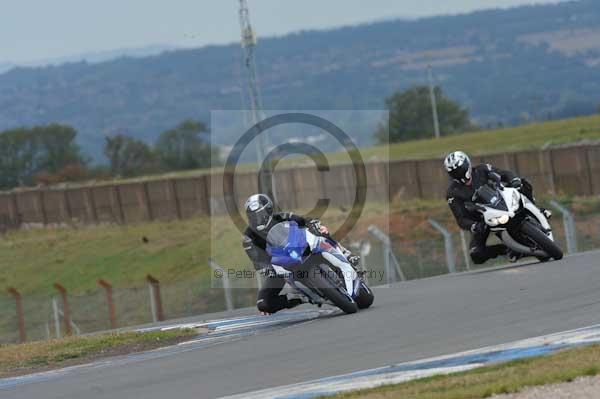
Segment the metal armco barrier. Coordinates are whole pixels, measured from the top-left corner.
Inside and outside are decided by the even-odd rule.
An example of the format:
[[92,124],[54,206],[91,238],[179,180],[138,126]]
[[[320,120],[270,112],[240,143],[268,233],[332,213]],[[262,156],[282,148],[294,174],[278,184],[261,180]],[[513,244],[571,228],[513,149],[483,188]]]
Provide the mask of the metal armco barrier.
[[570,210],[561,204],[554,200],[550,201],[551,205],[557,209],[563,216],[563,221],[566,241],[567,247],[567,252],[570,254],[577,253],[578,251],[577,235],[575,222],[574,217]]
[[456,273],[456,266],[455,251],[451,233],[444,227],[436,221],[432,219],[428,219],[428,222],[438,231],[443,235],[444,239],[445,252],[448,270],[451,273]]
[[[384,233],[381,229],[374,225],[368,227],[368,232],[382,244],[383,250],[384,267],[388,286],[393,282],[398,281],[398,277],[401,281],[405,281],[406,279],[404,274],[400,267],[399,263],[392,250],[391,245],[391,241],[388,235]],[[392,282],[392,263],[394,264],[394,270],[396,277]]]

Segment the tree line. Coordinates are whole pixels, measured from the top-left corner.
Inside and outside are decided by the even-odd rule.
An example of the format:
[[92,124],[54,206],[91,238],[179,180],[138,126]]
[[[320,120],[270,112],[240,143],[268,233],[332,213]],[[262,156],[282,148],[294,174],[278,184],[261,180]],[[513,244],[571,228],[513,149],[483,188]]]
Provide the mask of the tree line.
[[58,124],[12,129],[0,133],[0,189],[9,189],[17,187],[55,184],[61,182],[129,177],[174,171],[207,168],[219,160],[218,148],[211,146],[207,127],[204,123],[188,119],[177,126],[162,133],[153,145],[129,136],[121,134],[105,137],[104,152],[109,165],[93,165],[76,143],[77,131],[71,126]]
[[[208,129],[204,123],[192,120],[186,120],[177,126],[162,133],[153,145],[123,134],[106,136],[103,151],[108,164],[99,166],[93,165],[76,144],[77,132],[72,126],[56,124],[8,130],[0,133],[0,190],[23,186],[48,185],[62,182],[107,179],[118,177],[132,177],[166,172],[207,168],[219,160],[218,148],[210,146]],[[389,120],[381,125],[375,135],[376,139],[383,143],[433,137],[433,124],[429,88],[425,86],[416,86],[393,94],[384,101],[389,111]],[[441,131],[444,136],[474,129],[467,110],[446,96],[438,86],[435,90]]]
[[[23,186],[46,185],[69,181],[80,181],[92,179],[107,179],[117,177],[132,177],[166,172],[206,168],[219,163],[219,149],[210,145],[209,132],[204,123],[187,119],[177,126],[162,133],[153,145],[132,137],[121,134],[105,137],[104,153],[109,165],[94,166],[82,153],[76,142],[77,131],[68,125],[54,124],[29,128],[19,128],[0,132],[0,190]],[[434,128],[430,92],[428,86],[414,86],[402,91],[397,91],[384,100],[389,113],[389,120],[382,123],[374,134],[376,140],[383,144],[410,140],[430,138],[434,136]],[[440,87],[434,87],[441,135],[450,135],[470,131],[478,128],[471,120],[468,110],[447,96]]]
[[[434,137],[434,125],[430,90],[428,86],[413,86],[403,91],[397,91],[385,99],[385,105],[389,113],[389,119],[380,125],[374,135],[378,142],[383,143],[430,138]],[[440,87],[435,87],[434,91],[437,104],[437,110],[441,136],[464,133],[475,130],[498,128],[504,125],[500,124],[479,126],[472,121],[469,110],[456,101],[448,97]],[[568,114],[547,115],[544,119],[550,120],[556,117],[563,118],[587,115],[595,111],[600,114],[600,105],[595,107],[593,102],[585,102],[586,111],[584,112],[574,104],[572,110]],[[525,123],[538,120],[541,115],[524,117],[521,123]]]
[[[386,107],[389,112],[389,119],[380,125],[374,135],[378,142],[382,143],[403,141],[430,138],[434,137],[434,124],[430,91],[428,86],[414,86],[402,91],[397,91],[385,100]],[[440,87],[435,87],[434,91],[436,99],[439,124],[441,135],[449,135],[467,132],[478,128],[471,121],[468,110],[464,108],[458,103],[447,97]]]

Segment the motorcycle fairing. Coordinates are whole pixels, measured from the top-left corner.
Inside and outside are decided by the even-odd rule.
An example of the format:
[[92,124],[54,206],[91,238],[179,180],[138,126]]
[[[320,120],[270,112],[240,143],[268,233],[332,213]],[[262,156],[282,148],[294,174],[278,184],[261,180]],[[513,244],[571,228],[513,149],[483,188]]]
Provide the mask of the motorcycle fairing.
[[319,303],[319,298],[299,281],[295,281],[293,272],[288,269],[301,264],[310,256],[319,254],[334,267],[339,269],[343,277],[345,290],[354,298],[358,293],[360,285],[354,283],[358,279],[358,275],[338,247],[336,242],[328,238],[316,235],[298,226],[296,222],[290,221],[281,223],[272,228],[267,238],[267,252],[272,258],[271,262],[276,274],[286,279],[289,284],[315,302]]
[[305,229],[301,229],[295,221],[283,222],[273,228],[269,233],[267,240],[267,253],[272,257],[271,264],[282,266],[293,266],[302,263],[304,254],[309,245],[307,239],[307,233]]

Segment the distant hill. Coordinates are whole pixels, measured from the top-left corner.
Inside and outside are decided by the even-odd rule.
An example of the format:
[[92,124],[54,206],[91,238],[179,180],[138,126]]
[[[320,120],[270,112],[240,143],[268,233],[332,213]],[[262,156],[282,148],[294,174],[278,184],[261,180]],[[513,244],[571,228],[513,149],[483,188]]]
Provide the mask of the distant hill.
[[[595,112],[600,102],[600,2],[592,0],[477,12],[463,15],[428,18],[413,21],[399,20],[321,31],[308,31],[275,38],[261,38],[257,49],[258,65],[265,107],[275,109],[375,109],[383,107],[383,99],[396,90],[426,81],[425,66],[432,64],[437,81],[449,95],[469,108],[477,123],[483,125],[512,124],[528,120],[554,118]],[[72,124],[79,130],[81,143],[87,152],[97,157],[100,153],[104,134],[119,132],[154,141],[158,133],[189,117],[207,121],[210,109],[237,109],[242,107],[240,49],[238,43],[187,50],[175,50],[144,58],[126,57],[107,62],[93,64],[84,62],[37,68],[17,68],[0,75],[0,129],[55,121]],[[361,144],[369,144],[372,132],[365,128],[363,135],[357,138]],[[230,143],[231,137],[218,137],[220,143]]]
[[17,67],[39,67],[81,62],[94,63],[100,63],[114,60],[120,58],[128,57],[135,58],[147,57],[178,49],[176,46],[164,45],[151,45],[138,48],[125,48],[112,50],[92,52],[72,55],[55,58],[34,60],[17,63],[8,63],[4,64],[0,63],[0,73],[7,71],[9,69]]

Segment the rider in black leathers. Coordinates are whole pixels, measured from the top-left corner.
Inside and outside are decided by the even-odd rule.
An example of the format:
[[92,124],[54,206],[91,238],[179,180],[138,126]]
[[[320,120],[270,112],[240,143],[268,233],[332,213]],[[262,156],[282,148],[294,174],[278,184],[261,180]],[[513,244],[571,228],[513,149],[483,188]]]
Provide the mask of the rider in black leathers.
[[[329,232],[327,227],[321,225],[318,219],[308,219],[290,212],[274,212],[274,204],[266,194],[255,194],[248,198],[245,205],[246,213],[248,217],[248,225],[243,236],[243,247],[254,266],[264,276],[263,285],[257,296],[257,308],[263,314],[270,314],[297,306],[303,303],[303,299],[295,298],[290,299],[285,295],[280,295],[286,281],[282,278],[274,275],[270,256],[266,250],[267,243],[266,238],[271,228],[282,221],[294,221],[301,227],[307,227],[312,234],[328,236]],[[358,262],[359,258],[340,246],[350,263],[355,266]]]
[[[450,208],[458,224],[462,229],[471,231],[472,235],[470,246],[470,254],[472,261],[476,264],[482,264],[488,260],[506,254],[511,261],[517,261],[519,255],[509,250],[502,244],[487,246],[486,243],[490,233],[488,226],[483,220],[481,213],[468,211],[464,204],[472,200],[473,195],[478,188],[492,180],[496,180],[499,176],[502,182],[514,188],[519,188],[522,193],[535,204],[532,187],[526,180],[522,179],[512,172],[496,168],[489,164],[481,164],[473,167],[469,158],[464,152],[457,151],[449,154],[446,158],[444,164],[446,170],[450,176],[451,180],[447,193],[447,200]],[[548,218],[552,215],[548,210],[541,209]]]

